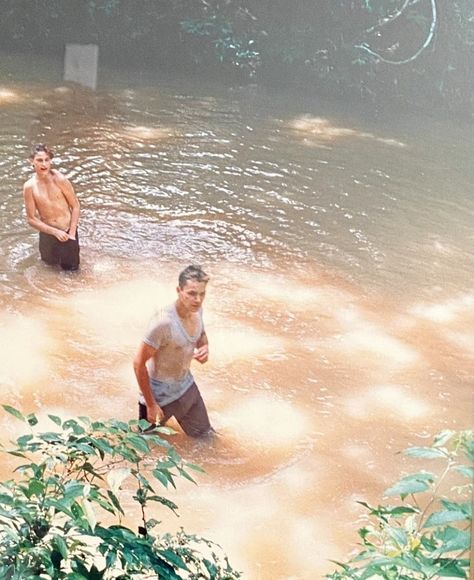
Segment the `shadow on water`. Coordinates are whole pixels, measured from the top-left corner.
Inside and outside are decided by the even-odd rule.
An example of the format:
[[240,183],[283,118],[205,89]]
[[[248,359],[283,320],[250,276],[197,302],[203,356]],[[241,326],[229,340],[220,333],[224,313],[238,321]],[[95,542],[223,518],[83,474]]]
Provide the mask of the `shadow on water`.
[[[354,500],[374,501],[405,466],[396,453],[408,445],[420,443],[442,428],[469,428],[471,421],[474,337],[474,296],[471,289],[472,251],[471,148],[466,131],[432,121],[355,118],[320,103],[274,98],[258,89],[235,90],[175,83],[132,86],[109,73],[107,83],[96,93],[52,83],[17,82],[0,86],[0,272],[0,385],[4,402],[37,412],[46,426],[47,414],[134,417],[137,390],[130,362],[153,311],[174,300],[177,271],[191,262],[201,262],[211,275],[204,318],[211,343],[210,363],[193,369],[219,436],[211,442],[194,442],[179,433],[173,438],[180,454],[206,468],[197,487],[184,481],[170,496],[182,508],[179,521],[157,513],[167,526],[182,526],[217,540],[249,578],[315,578],[332,569],[329,559],[343,558],[348,553],[361,512]],[[45,139],[57,150],[57,166],[72,179],[81,202],[81,271],[71,275],[43,265],[38,259],[36,234],[25,225],[20,187],[30,172],[26,159],[30,140]],[[4,416],[0,420],[5,439],[16,435],[16,426]]]

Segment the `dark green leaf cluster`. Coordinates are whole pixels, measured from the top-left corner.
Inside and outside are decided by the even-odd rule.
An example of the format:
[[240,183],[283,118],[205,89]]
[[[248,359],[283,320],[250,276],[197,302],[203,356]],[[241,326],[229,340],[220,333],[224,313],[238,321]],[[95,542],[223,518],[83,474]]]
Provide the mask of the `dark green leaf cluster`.
[[[21,460],[14,479],[0,483],[0,578],[24,580],[29,578],[112,579],[140,577],[175,579],[187,578],[232,579],[240,577],[217,545],[200,537],[188,535],[182,530],[176,535],[157,533],[158,522],[146,515],[151,502],[176,512],[176,504],[155,492],[156,485],[176,487],[177,478],[182,477],[194,482],[191,472],[202,471],[199,467],[183,460],[163,436],[173,433],[170,429],[159,427],[150,434],[143,432],[150,425],[145,421],[91,421],[87,416],[63,421],[60,417],[49,415],[56,429],[46,432],[37,432],[38,419],[34,414],[24,415],[14,408],[4,405],[6,411],[23,422],[29,432],[18,437],[13,448],[1,450]],[[131,497],[138,512],[141,525],[134,531],[123,524],[124,510],[122,496],[124,492]]]
[[405,452],[406,456],[438,462],[436,473],[422,471],[405,476],[384,492],[387,497],[399,496],[401,502],[397,505],[380,505],[373,507],[364,502],[359,502],[368,510],[369,522],[358,532],[363,544],[358,553],[348,563],[336,562],[340,570],[326,577],[335,580],[353,579],[424,580],[439,578],[467,578],[469,571],[469,554],[471,539],[473,470],[474,452],[474,431],[457,432],[446,430],[436,436],[431,447],[410,447]]

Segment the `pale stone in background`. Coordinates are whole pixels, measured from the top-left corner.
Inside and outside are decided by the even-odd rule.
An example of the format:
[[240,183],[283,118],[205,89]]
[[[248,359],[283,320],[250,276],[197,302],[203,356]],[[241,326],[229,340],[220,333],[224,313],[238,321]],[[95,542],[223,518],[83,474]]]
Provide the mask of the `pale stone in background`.
[[99,49],[97,45],[91,44],[84,45],[76,44],[66,44],[64,64],[64,80],[77,83],[95,90],[97,85],[98,61],[98,57]]

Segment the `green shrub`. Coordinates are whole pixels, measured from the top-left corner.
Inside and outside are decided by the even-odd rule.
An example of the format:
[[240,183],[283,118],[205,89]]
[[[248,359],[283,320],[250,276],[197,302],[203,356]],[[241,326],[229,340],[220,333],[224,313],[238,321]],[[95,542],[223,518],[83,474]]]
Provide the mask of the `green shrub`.
[[358,530],[363,544],[358,554],[347,563],[335,562],[342,570],[326,576],[334,580],[352,579],[409,580],[444,578],[468,578],[469,568],[469,554],[471,538],[474,443],[474,431],[457,432],[446,430],[437,435],[430,447],[410,447],[404,452],[407,456],[443,463],[436,473],[421,471],[405,476],[384,492],[386,496],[401,498],[397,505],[380,505],[372,507],[364,502],[359,502],[369,510],[370,523]]
[[[48,415],[55,427],[52,431],[38,433],[38,418],[33,414],[25,416],[14,408],[4,405],[6,411],[27,424],[28,433],[18,437],[13,448],[1,450],[21,460],[14,479],[0,483],[0,578],[20,580],[45,578],[77,580],[147,578],[182,579],[237,579],[241,575],[233,570],[219,546],[207,540],[181,531],[176,534],[158,533],[158,522],[147,515],[147,509],[152,502],[175,512],[178,508],[173,502],[155,492],[156,484],[175,487],[175,479],[180,476],[193,481],[190,471],[201,471],[198,467],[183,460],[161,435],[172,431],[161,427],[149,435],[142,434],[141,429],[149,425],[146,421],[92,421],[85,417],[63,421],[58,416]],[[124,509],[120,492],[122,485],[141,514],[141,521],[137,532],[123,525]],[[100,519],[106,515],[114,523],[104,524]],[[162,449],[157,459],[156,447]]]

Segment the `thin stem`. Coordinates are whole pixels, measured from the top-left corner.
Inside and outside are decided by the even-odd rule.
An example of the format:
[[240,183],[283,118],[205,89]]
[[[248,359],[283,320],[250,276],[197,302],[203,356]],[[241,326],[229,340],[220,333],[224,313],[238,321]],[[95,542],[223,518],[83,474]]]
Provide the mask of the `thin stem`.
[[[145,510],[145,503],[144,501],[140,501],[140,507],[142,516],[143,528],[146,534],[147,528],[147,520]],[[140,493],[140,498],[144,498],[144,494],[142,485],[140,479],[140,477],[137,477],[138,484],[138,488]],[[140,463],[138,462],[137,461],[136,466],[137,475],[140,476]]]
[[416,532],[419,533],[421,529],[425,516],[428,510],[435,501],[440,487],[443,480],[451,469],[454,462],[450,459],[448,459],[448,463],[445,469],[439,478],[432,492],[431,497],[427,504],[421,513],[419,519],[419,521]]
[[402,15],[412,0],[405,0],[405,1],[401,8],[397,11],[391,15],[378,21],[375,25],[365,31],[365,34],[369,34],[382,27],[390,23],[392,23]]
[[435,30],[437,23],[437,13],[436,0],[431,0],[432,14],[432,18],[429,32],[425,41],[415,54],[408,58],[400,61],[390,60],[385,58],[377,52],[373,50],[365,43],[355,45],[355,47],[366,52],[381,61],[387,64],[400,65],[407,64],[413,61],[429,46],[433,39]]

